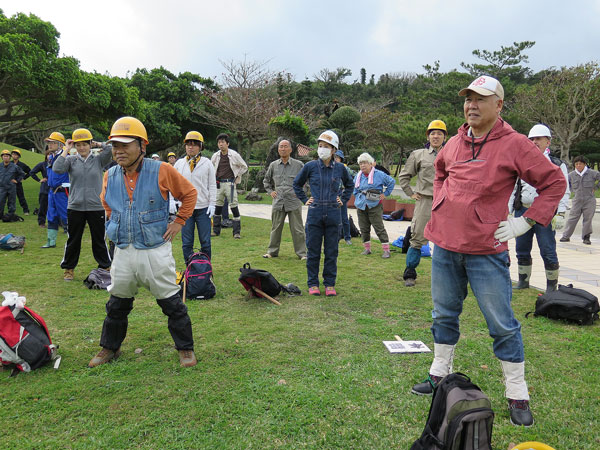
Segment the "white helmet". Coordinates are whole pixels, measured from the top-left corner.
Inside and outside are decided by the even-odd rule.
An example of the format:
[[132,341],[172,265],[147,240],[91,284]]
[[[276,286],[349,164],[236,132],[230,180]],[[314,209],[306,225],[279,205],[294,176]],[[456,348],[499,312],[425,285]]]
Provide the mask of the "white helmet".
[[339,139],[336,133],[331,130],[326,130],[318,137],[318,141],[323,141],[328,143],[335,147],[336,151],[339,147]]
[[541,124],[537,124],[533,126],[529,132],[528,138],[530,139],[536,137],[546,137],[550,139],[551,138],[551,134],[550,129],[545,125]]

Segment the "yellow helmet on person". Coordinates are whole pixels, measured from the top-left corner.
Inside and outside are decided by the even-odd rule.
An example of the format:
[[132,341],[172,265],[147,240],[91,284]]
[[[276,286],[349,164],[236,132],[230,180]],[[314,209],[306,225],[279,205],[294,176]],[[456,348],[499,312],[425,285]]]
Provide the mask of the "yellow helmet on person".
[[76,129],[72,134],[72,141],[75,142],[92,141],[93,137],[91,133],[88,129],[82,128],[78,129]]
[[44,140],[47,141],[57,141],[62,143],[63,144],[67,143],[63,134],[59,132],[52,132],[49,137]]
[[184,139],[184,143],[189,140],[195,140],[204,143],[204,139],[203,136],[200,132],[196,131],[189,131],[186,135]]
[[109,137],[109,141],[114,141],[126,143],[132,142],[136,138],[140,138],[147,144],[149,143],[146,129],[142,122],[138,119],[130,116],[125,116],[117,120],[113,125]]
[[432,130],[438,130],[443,131],[446,136],[447,134],[447,128],[445,123],[441,120],[434,120],[429,123],[426,133],[427,137]]
[[168,158],[172,156],[175,157],[176,157],[176,154],[173,152],[169,152],[167,155]]
[[1,156],[6,155],[12,156],[11,155],[11,151],[7,149],[3,149],[1,153]]
[[16,153],[20,156],[22,155],[20,150],[18,149],[13,149],[12,148],[11,153]]

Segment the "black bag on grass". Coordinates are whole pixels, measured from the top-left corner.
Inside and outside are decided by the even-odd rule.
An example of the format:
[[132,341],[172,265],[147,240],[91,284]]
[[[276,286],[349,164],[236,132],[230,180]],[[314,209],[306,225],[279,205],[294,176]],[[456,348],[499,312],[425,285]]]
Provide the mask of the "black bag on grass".
[[214,282],[211,261],[207,254],[200,252],[195,252],[189,257],[186,268],[181,283],[186,283],[186,299],[194,299],[205,300],[213,298],[216,294],[216,287]]
[[434,390],[432,401],[426,425],[421,437],[413,443],[410,450],[492,450],[491,439],[494,415],[489,398],[465,375],[461,373],[453,373],[443,378]]
[[2,221],[5,222],[22,222],[25,220],[20,216],[17,215],[13,213],[11,214],[4,214],[2,217]]
[[89,289],[96,289],[98,290],[107,289],[111,282],[111,278],[110,271],[98,268],[94,268],[90,273],[83,281],[84,285]]
[[[592,325],[599,317],[598,313],[600,309],[597,297],[590,293],[582,289],[573,288],[572,283],[566,286],[560,284],[557,290],[539,295],[536,301],[534,316],[543,316],[551,319],[571,321],[583,325]],[[529,316],[533,312],[528,312],[525,317]]]
[[255,297],[263,298],[263,296],[252,288],[257,288],[271,297],[275,297],[282,291],[283,287],[274,277],[271,273],[265,270],[256,269],[252,269],[249,263],[245,263],[240,270],[241,274],[239,280],[246,290],[252,294]]

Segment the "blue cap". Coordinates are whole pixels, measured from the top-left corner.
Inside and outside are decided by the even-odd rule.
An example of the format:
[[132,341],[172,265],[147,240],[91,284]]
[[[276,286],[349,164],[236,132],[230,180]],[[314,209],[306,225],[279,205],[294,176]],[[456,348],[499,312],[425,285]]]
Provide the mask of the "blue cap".
[[343,160],[345,159],[344,154],[342,151],[343,150],[338,150],[335,152],[335,156],[337,156],[341,158]]

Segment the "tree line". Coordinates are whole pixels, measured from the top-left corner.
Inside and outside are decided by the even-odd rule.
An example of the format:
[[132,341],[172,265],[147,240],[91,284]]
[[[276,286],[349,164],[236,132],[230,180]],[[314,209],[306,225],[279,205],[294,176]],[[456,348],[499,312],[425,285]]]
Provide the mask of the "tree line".
[[265,161],[273,140],[280,135],[291,137],[297,142],[311,146],[322,129],[331,127],[339,134],[341,147],[351,160],[364,150],[376,155],[385,167],[401,163],[410,151],[423,146],[427,124],[434,119],[444,119],[452,136],[463,122],[462,99],[456,93],[483,73],[499,79],[505,88],[505,105],[502,115],[519,132],[526,133],[534,123],[546,123],[553,132],[552,148],[556,155],[569,163],[575,155],[584,154],[593,161],[600,161],[600,66],[594,61],[572,67],[553,67],[534,73],[528,66],[527,51],[536,44],[531,41],[517,42],[494,51],[476,49],[472,53],[478,63],[461,63],[461,69],[441,73],[439,60],[423,66],[423,73],[395,72],[375,76],[363,68],[356,80],[348,68],[323,69],[308,79],[295,81],[293,74],[269,69],[267,61],[222,61],[223,75],[220,81],[189,72],[175,74],[164,68],[137,68],[125,77],[82,71],[75,57],[59,55],[59,32],[51,23],[31,14],[18,13],[8,18],[0,9],[0,141],[23,147],[43,148],[45,137],[53,130],[69,131],[81,126],[91,129],[94,135],[105,138],[115,118],[125,115],[137,116],[147,126],[152,153],[180,149],[182,136],[193,128],[203,133],[210,149],[218,132],[228,132],[246,160]]

